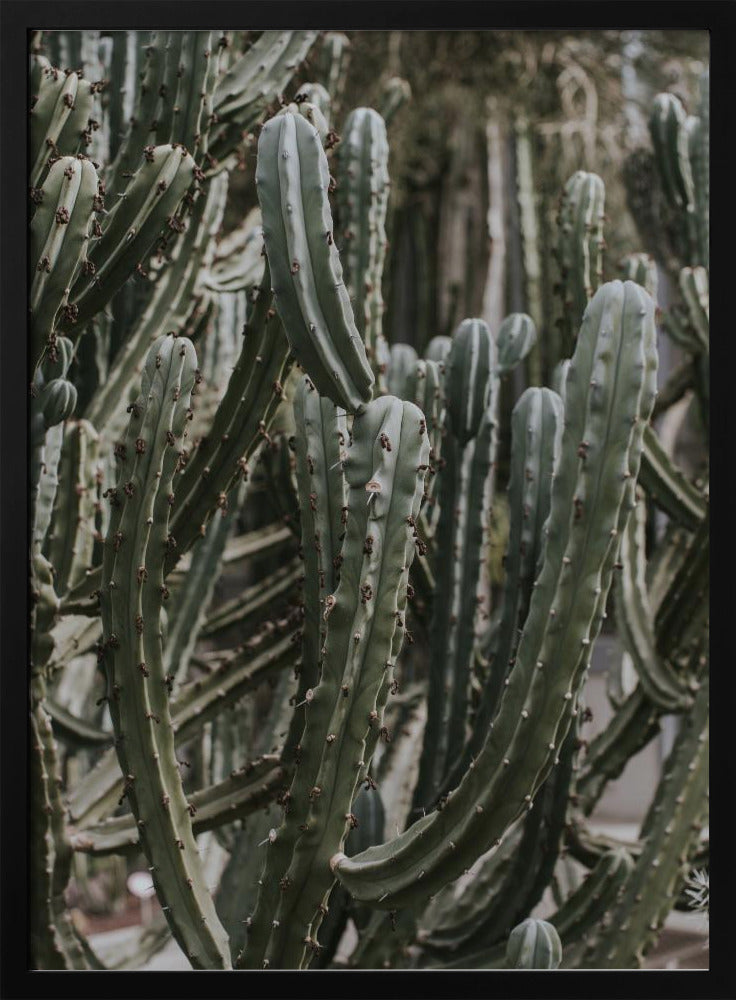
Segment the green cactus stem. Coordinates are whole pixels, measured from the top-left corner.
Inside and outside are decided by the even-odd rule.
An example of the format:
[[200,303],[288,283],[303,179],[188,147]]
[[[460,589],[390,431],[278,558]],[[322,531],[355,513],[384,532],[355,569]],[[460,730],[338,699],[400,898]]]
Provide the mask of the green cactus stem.
[[245,134],[251,131],[261,118],[269,104],[284,91],[299,65],[305,58],[318,36],[317,31],[264,31],[243,56],[232,61],[217,83],[212,101],[217,122],[211,127],[208,152],[214,164],[223,160],[237,148]]
[[[252,814],[272,801],[283,784],[286,773],[280,763],[277,755],[265,755],[242,768],[233,771],[225,780],[190,794],[187,799],[195,809],[192,826],[195,836],[229,822]],[[71,846],[76,851],[97,856],[132,853],[141,849],[134,816],[126,815],[107,820],[97,825],[77,830],[71,835]]]
[[453,558],[441,559],[436,570],[436,584],[430,638],[428,712],[414,802],[415,811],[432,803],[465,745],[465,731],[478,602],[478,594],[493,487],[492,471],[496,446],[497,381],[493,374],[496,347],[486,324],[480,320],[465,320],[457,329],[447,363],[445,382],[446,401],[442,472],[437,489],[440,511],[436,531],[437,552],[453,554]]
[[38,85],[37,98],[30,111],[30,143],[29,156],[31,189],[40,188],[47,168],[57,156],[74,156],[85,148],[91,140],[91,129],[90,122],[97,85],[80,78],[76,72],[65,73],[49,66],[37,76]]
[[171,531],[177,547],[168,554],[166,567],[168,572],[203,532],[213,511],[226,509],[228,494],[240,479],[248,476],[248,462],[267,437],[269,427],[283,394],[283,385],[289,365],[288,345],[279,321],[270,308],[271,298],[266,286],[260,289],[251,317],[246,325],[241,351],[206,438],[200,441],[177,480]]
[[381,115],[387,127],[391,124],[399,110],[412,98],[412,91],[409,82],[403,78],[394,76],[390,78],[383,84],[381,98]]
[[555,927],[547,921],[535,919],[526,919],[511,932],[506,949],[506,964],[511,969],[557,969],[562,959],[562,947],[559,935]]
[[72,287],[71,302],[74,312],[61,325],[67,330],[76,324],[80,330],[90,318],[102,310],[120,287],[139,266],[147,262],[147,256],[168,225],[175,225],[175,212],[194,180],[195,164],[190,154],[182,146],[164,145],[156,147],[146,147],[141,165],[101,225],[99,234],[87,253],[88,265]]
[[91,162],[70,157],[62,157],[53,163],[38,194],[40,201],[31,223],[30,240],[30,258],[32,273],[29,304],[30,308],[31,360],[35,368],[44,351],[55,348],[57,325],[69,306],[69,290],[83,267],[89,240],[89,233],[98,187],[98,175]]
[[457,764],[453,769],[447,787],[455,787],[473,758],[481,749],[499,702],[505,681],[513,666],[518,639],[527,616],[536,579],[544,560],[547,521],[563,426],[563,405],[558,395],[550,390],[530,388],[521,396],[512,413],[511,471],[508,491],[510,519],[509,542],[505,558],[506,574],[498,624],[489,634],[483,653],[490,665],[490,673],[481,695],[481,703],[474,721],[471,736]]
[[604,219],[605,190],[602,180],[596,174],[578,171],[567,181],[561,198],[558,225],[557,256],[560,275],[560,291],[562,300],[563,355],[570,355],[585,308],[602,280],[603,223]]
[[641,495],[621,539],[619,558],[622,568],[616,579],[615,587],[617,618],[624,646],[631,657],[643,690],[649,699],[663,711],[680,711],[692,706],[692,697],[681,677],[666,662],[662,661],[657,651],[654,618],[649,602],[646,586],[646,561],[645,548],[646,506]]
[[701,686],[691,713],[684,717],[681,728],[667,762],[655,797],[643,825],[646,831],[643,848],[617,902],[610,912],[610,918],[585,953],[583,959],[586,968],[626,968],[640,965],[644,955],[656,939],[688,870],[688,859],[696,849],[707,809],[709,744],[708,714],[709,710],[709,687],[707,674],[704,670],[701,674]]
[[[338,152],[337,190],[339,227],[338,242],[341,252],[345,282],[354,310],[356,325],[363,339],[379,393],[386,391],[382,369],[382,359],[385,349],[382,321],[384,306],[382,294],[382,281],[387,242],[386,223],[389,189],[388,159],[389,151],[385,122],[377,112],[370,108],[355,108],[346,119]],[[388,390],[391,394],[404,398],[389,385]]]
[[657,303],[658,275],[656,261],[651,255],[642,253],[632,253],[626,255],[619,263],[619,270],[622,280],[632,280],[644,287],[653,300]]
[[354,318],[333,233],[332,217],[328,200],[329,174],[327,162],[317,130],[299,115],[287,113],[277,116],[264,125],[259,138],[256,180],[263,221],[263,228],[274,293],[274,304],[280,315],[294,355],[320,392],[348,412],[360,411],[370,399],[374,380]]
[[95,477],[97,465],[98,434],[88,421],[66,422],[59,469],[59,485],[57,490],[51,529],[48,538],[48,556],[54,568],[54,586],[58,595],[63,595],[82,579],[91,565],[94,540]]
[[656,433],[649,425],[645,430],[639,483],[653,502],[684,527],[693,530],[702,522],[707,510],[707,499],[684,475],[667,454],[659,441]]
[[370,762],[365,747],[372,729],[381,727],[381,713],[377,708],[384,678],[389,681],[404,629],[407,569],[413,556],[414,542],[411,524],[418,512],[429,445],[418,408],[387,396],[371,403],[353,424],[353,441],[343,465],[348,488],[348,516],[339,584],[324,612],[329,617],[320,681],[310,697],[297,768],[288,798],[289,808],[269,850],[256,909],[251,921],[248,943],[238,964],[248,967],[299,967],[304,960],[307,938],[315,942],[321,916],[319,909],[334,883],[328,861],[344,840],[359,778]]
[[522,313],[513,313],[504,319],[496,336],[497,356],[496,373],[500,376],[507,374],[511,371],[527,357],[536,344],[537,336],[535,325],[530,316]]
[[173,474],[179,455],[175,442],[182,437],[195,376],[196,355],[189,340],[166,337],[152,346],[144,370],[141,394],[132,407],[130,425],[121,451],[119,479],[111,493],[112,511],[105,547],[101,596],[104,659],[108,686],[108,701],[116,737],[116,749],[126,783],[125,789],[152,872],[153,882],[174,935],[195,968],[227,968],[231,964],[226,935],[219,922],[204,877],[192,830],[189,804],[182,788],[162,656],[161,614],[165,597],[164,569]]

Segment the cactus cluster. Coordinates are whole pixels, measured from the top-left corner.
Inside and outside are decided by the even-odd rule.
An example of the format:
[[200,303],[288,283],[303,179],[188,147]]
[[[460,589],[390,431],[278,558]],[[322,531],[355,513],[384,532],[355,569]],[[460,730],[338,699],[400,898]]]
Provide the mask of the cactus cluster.
[[[80,859],[102,866],[118,856],[148,869],[162,913],[119,967],[139,965],[172,936],[195,969],[420,968],[624,968],[639,965],[679,895],[708,817],[708,486],[676,466],[654,423],[687,393],[708,413],[707,100],[693,121],[670,94],[656,98],[650,129],[662,186],[694,256],[678,270],[679,299],[661,321],[686,358],[657,397],[657,248],[630,254],[604,282],[603,182],[578,171],[562,192],[558,246],[565,351],[552,388],[534,385],[516,393],[540,335],[539,301],[497,326],[471,315],[446,335],[387,345],[383,327],[390,137],[396,111],[411,96],[407,81],[388,80],[383,108],[342,109],[348,37],[314,31],[89,33],[46,32],[47,53],[31,53],[30,259],[32,590],[29,739],[31,761],[32,953],[37,969],[105,968],[66,908],[63,893]],[[680,729],[636,843],[597,837],[587,819],[607,786],[658,732],[663,715],[678,715]],[[611,614],[634,676],[611,673],[611,726],[587,744],[585,687],[594,643]],[[223,236],[229,173],[247,162],[254,155],[258,206]],[[489,580],[499,495],[509,511],[502,587]],[[563,891],[564,854],[589,873]],[[497,468],[500,440],[511,440],[507,475]],[[349,920],[359,937],[350,955],[340,954]],[[548,886],[556,903],[539,918]],[[515,392],[510,421],[502,398]]]

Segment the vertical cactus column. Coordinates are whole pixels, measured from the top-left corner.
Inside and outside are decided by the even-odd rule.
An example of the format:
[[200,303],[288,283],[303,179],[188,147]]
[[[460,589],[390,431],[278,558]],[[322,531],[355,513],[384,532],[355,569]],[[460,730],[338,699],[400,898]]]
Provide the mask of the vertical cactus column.
[[119,483],[109,491],[112,513],[105,543],[101,597],[103,628],[102,648],[107,678],[107,696],[115,732],[116,749],[125,780],[124,793],[130,802],[158,895],[174,935],[195,968],[227,968],[231,964],[227,937],[214,910],[192,831],[192,809],[184,794],[175,748],[168,692],[171,678],[163,672],[162,610],[167,591],[164,582],[164,560],[168,547],[172,481],[180,455],[176,446],[183,434],[195,377],[196,355],[188,339],[165,337],[154,344],[145,363],[140,397],[131,405],[131,418],[126,438],[119,450]]
[[380,360],[385,351],[382,321],[384,306],[381,286],[387,241],[386,222],[389,188],[388,162],[389,150],[384,119],[371,108],[357,108],[350,113],[343,128],[338,154],[338,180],[339,244],[342,249],[345,281],[355,313],[356,324],[366,344],[366,353],[374,374],[378,391],[386,391]]
[[297,968],[304,962],[307,947],[317,947],[317,931],[334,878],[329,867],[330,856],[342,847],[351,819],[350,807],[370,761],[371,734],[381,728],[382,691],[391,684],[393,665],[403,636],[407,574],[415,544],[411,525],[418,514],[429,447],[421,413],[412,405],[387,396],[373,402],[354,420],[353,441],[343,465],[348,488],[348,517],[338,589],[326,599],[324,612],[328,621],[320,681],[310,696],[295,776],[288,797],[284,821],[271,839],[256,909],[251,920],[248,941],[240,962],[244,967]]
[[327,625],[325,600],[336,590],[342,559],[342,544],[347,516],[345,484],[342,469],[348,442],[348,432],[345,413],[328,399],[320,397],[307,376],[299,380],[294,400],[296,471],[300,499],[301,549],[304,562],[304,622],[301,659],[295,711],[284,748],[284,760],[290,764],[302,733],[308,711],[307,692],[319,683],[322,653]]
[[576,335],[586,307],[602,279],[602,252],[604,247],[603,230],[605,198],[605,190],[602,180],[596,174],[578,171],[568,180],[561,197],[558,220],[557,259],[560,275],[559,289],[562,299],[563,356],[568,356],[572,351]]
[[263,231],[273,287],[274,300],[295,357],[309,375],[318,391],[349,412],[359,411],[370,400],[374,381],[360,333],[356,327],[335,241],[328,195],[330,180],[327,162],[318,131],[301,115],[286,113],[275,117],[264,125],[259,138],[256,180],[263,221]]
[[436,532],[438,561],[430,637],[428,716],[414,797],[415,810],[432,804],[464,746],[479,594],[493,483],[492,473],[496,444],[497,379],[493,373],[495,365],[495,342],[483,320],[465,320],[456,331],[448,358],[445,380],[446,404],[446,434],[443,441],[443,464],[438,493],[440,512]]

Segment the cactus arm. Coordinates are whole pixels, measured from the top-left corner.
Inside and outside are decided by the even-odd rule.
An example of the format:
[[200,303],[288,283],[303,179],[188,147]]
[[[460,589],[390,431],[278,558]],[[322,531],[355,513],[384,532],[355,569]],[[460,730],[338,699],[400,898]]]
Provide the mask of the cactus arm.
[[631,657],[644,693],[662,712],[682,711],[692,705],[692,698],[683,681],[667,663],[661,659],[657,651],[653,616],[649,602],[646,586],[646,565],[645,544],[646,510],[642,497],[640,498],[622,535],[619,560],[622,565],[615,587],[617,618],[624,647]]
[[278,319],[269,317],[270,295],[261,289],[251,319],[246,326],[243,345],[223,398],[218,406],[210,431],[191,456],[176,482],[176,502],[173,514],[171,532],[176,541],[176,547],[167,558],[166,568],[169,573],[181,554],[187,550],[201,533],[213,511],[227,503],[227,494],[239,479],[247,475],[247,463],[263,440],[282,396],[282,384],[288,359],[288,347]]
[[695,633],[697,638],[708,615],[709,559],[710,520],[708,510],[691,539],[687,551],[687,556],[678,567],[656,611],[654,624],[658,649],[661,656],[671,658],[677,655],[684,645],[684,638]]
[[529,389],[519,399],[512,414],[511,474],[509,484],[510,531],[505,563],[506,571],[499,626],[492,634],[490,646],[484,651],[491,665],[490,678],[483,692],[481,704],[468,750],[472,756],[481,748],[488,727],[495,712],[504,682],[512,665],[519,634],[527,615],[535,580],[544,557],[545,527],[549,511],[551,488],[558,456],[563,423],[563,405],[558,395],[547,389]]
[[29,163],[31,163],[30,178],[30,188],[37,188],[41,182],[50,157],[54,155],[75,155],[85,143],[89,120],[92,116],[93,102],[96,86],[88,81],[81,79],[73,72],[66,75],[53,67],[42,72],[38,98],[31,110]]
[[[322,792],[312,800],[302,836],[298,839],[287,875],[294,887],[283,893],[277,913],[279,927],[272,937],[266,955],[272,965],[292,966],[304,952],[304,936],[314,939],[320,916],[314,900],[324,900],[334,880],[327,862],[346,837],[346,817],[367,763],[371,731],[379,727],[382,715],[374,719],[383,681],[400,648],[406,599],[405,582],[414,547],[411,523],[418,513],[429,447],[420,412],[412,405],[386,396],[353,424],[353,443],[346,461],[345,473],[349,491],[349,517],[343,552],[345,558],[328,625],[321,681],[325,695],[332,689],[335,700],[327,732],[337,734],[336,741],[326,741],[316,781]],[[366,485],[380,484],[381,489],[365,502]],[[350,689],[346,699],[342,688],[346,683]],[[312,735],[305,730],[305,742]]]
[[537,338],[536,328],[530,316],[522,313],[511,313],[501,324],[496,337],[497,351],[496,374],[501,375],[509,373],[528,356],[536,344]]
[[651,255],[642,253],[631,253],[624,256],[619,263],[618,267],[622,280],[631,280],[641,285],[648,293],[656,303],[658,287],[658,275],[656,261]]
[[333,222],[328,200],[329,171],[317,130],[301,116],[288,113],[277,116],[263,126],[259,140],[256,179],[263,221],[264,236],[274,291],[274,303],[280,315],[293,352],[321,394],[327,396],[348,412],[359,411],[370,399],[374,380],[352,312],[333,235]]
[[663,775],[645,824],[648,830],[642,849],[617,904],[610,913],[610,920],[584,954],[582,960],[585,968],[623,968],[640,965],[644,954],[655,940],[674,902],[678,889],[686,874],[688,857],[695,850],[707,809],[709,743],[708,734],[709,688],[707,673],[703,672],[692,712],[686,716],[664,769]]
[[86,420],[66,424],[59,468],[59,486],[57,490],[50,534],[48,538],[48,556],[54,568],[54,588],[59,595],[64,595],[79,581],[90,566],[94,539],[94,479],[97,455],[98,434]]
[[[283,783],[285,775],[276,755],[267,755],[242,768],[232,772],[227,779],[190,794],[187,799],[195,809],[192,826],[195,836],[234,820],[243,818],[262,808],[272,800]],[[96,825],[75,830],[71,837],[72,848],[76,851],[97,856],[132,853],[140,850],[139,836],[133,816],[126,815],[107,820]]]
[[297,67],[305,58],[318,35],[317,31],[265,31],[244,55],[233,61],[216,84],[212,102],[217,121],[210,129],[209,152],[215,161],[225,159],[242,140],[243,135],[253,129],[270,103],[285,90]]
[[[348,433],[344,411],[319,395],[308,378],[301,378],[294,397],[296,474],[300,499],[301,551],[304,562],[304,626],[302,638],[302,651],[296,702],[300,706],[305,702],[306,692],[317,685],[320,675],[320,664],[326,630],[325,599],[336,590],[342,557],[341,552],[347,514],[346,503],[346,488],[342,470],[343,460],[346,456]],[[302,734],[308,710],[295,709],[284,747],[285,760],[290,761]]]
[[[331,862],[339,879],[355,897],[388,909],[426,896],[460,872],[496,840],[525,807],[527,792],[549,773],[555,755],[566,729],[561,725],[585,675],[588,663],[589,632],[605,595],[600,567],[615,546],[610,533],[620,530],[624,502],[630,495],[629,481],[638,472],[642,422],[647,420],[653,404],[656,364],[654,305],[644,291],[632,283],[612,282],[601,287],[587,309],[566,383],[566,424],[552,494],[547,551],[517,653],[517,662],[501,701],[497,721],[473,767],[441,809],[418,821],[396,839],[348,860],[338,854]],[[556,663],[554,675],[544,667]]]
[[414,798],[415,811],[433,802],[464,744],[469,679],[477,606],[477,596],[493,487],[492,469],[496,446],[495,419],[497,379],[493,376],[494,340],[482,320],[465,320],[457,329],[447,364],[445,426],[447,433],[443,445],[443,466],[439,486],[440,513],[436,533],[436,552],[452,554],[452,558],[441,559],[436,571],[436,586],[430,638],[428,713]]
[[[204,723],[215,717],[226,707],[236,703],[243,695],[256,688],[265,681],[284,672],[295,663],[298,653],[291,636],[285,637],[277,632],[275,638],[256,636],[246,642],[243,649],[227,658],[204,678],[184,684],[171,703],[172,726],[177,740],[182,745],[199,731]],[[123,781],[114,752],[108,750],[81,783],[77,785],[69,797],[68,806],[73,821],[80,826],[88,826],[113,811],[121,792]]]
[[44,350],[54,344],[56,326],[69,302],[69,290],[82,266],[98,187],[97,173],[91,162],[63,156],[53,163],[40,191],[42,199],[32,219],[30,233],[30,260],[33,271],[29,301],[30,311],[31,359],[34,366],[38,363]]
[[387,662],[395,650],[395,632],[403,627],[401,582],[413,548],[408,520],[419,503],[428,442],[420,427],[421,415],[414,405],[384,396],[373,403],[353,423],[353,443],[343,464],[348,487],[348,518],[339,583],[328,611],[328,626],[321,677],[309,705],[296,774],[291,787],[285,819],[269,849],[261,890],[241,963],[254,968],[266,961],[273,967],[299,967],[304,953],[306,936],[312,937],[317,909],[334,882],[327,861],[346,834],[346,819],[365,760],[365,744]]
[[697,488],[691,484],[669,457],[660,443],[655,431],[649,425],[644,431],[644,446],[639,477],[639,482],[652,501],[685,528],[693,530],[703,521],[707,507],[707,500]]
[[198,277],[212,232],[220,222],[227,186],[218,178],[212,179],[208,191],[196,194],[190,215],[184,214],[186,231],[177,238],[172,251],[172,259],[156,280],[150,299],[116,353],[106,379],[89,402],[85,415],[100,432],[107,429],[107,436],[115,438],[121,422],[120,433],[124,431],[126,417],[124,405],[127,399],[129,386],[138,373],[150,346],[163,329],[181,332],[192,304],[194,284]]
[[680,271],[679,280],[680,291],[686,307],[690,327],[694,333],[698,344],[699,352],[709,352],[709,288],[708,273],[705,268],[700,267],[685,267]]
[[44,699],[44,706],[53,724],[54,733],[59,735],[66,742],[75,747],[91,747],[110,746],[113,741],[113,734],[103,730],[79,718],[49,696]]
[[478,319],[467,319],[462,322],[453,335],[453,344],[446,361],[444,388],[449,429],[462,447],[476,434],[487,405],[491,382],[491,375],[496,363],[494,339],[485,323]]
[[566,183],[561,200],[558,227],[557,257],[561,279],[560,289],[562,297],[562,320],[565,337],[563,355],[569,354],[586,306],[600,283],[602,276],[603,227],[605,199],[605,190],[602,180],[596,174],[577,171]]
[[[192,157],[181,147],[164,145],[153,148],[148,147],[143,161],[101,226],[101,234],[88,251],[87,258],[92,265],[87,274],[80,276],[72,287],[71,298],[76,314],[73,321],[81,328],[90,318],[103,309],[120,287],[146,257],[174,214],[184,196],[193,183],[195,166]],[[70,319],[63,327],[67,328],[73,324]]]
[[126,176],[133,172],[137,166],[144,148],[152,141],[155,130],[155,119],[160,90],[163,84],[165,33],[160,30],[138,34],[141,44],[137,54],[137,73],[140,84],[137,91],[133,113],[117,150],[115,158],[107,172],[106,185],[114,195],[124,190]]
[[402,78],[394,76],[388,79],[383,86],[381,96],[381,114],[387,127],[391,124],[397,113],[412,97],[411,87],[408,81]]
[[196,356],[190,341],[164,337],[152,346],[144,370],[141,395],[134,405],[122,458],[119,481],[111,496],[113,509],[106,539],[101,600],[108,698],[121,768],[126,778],[126,793],[140,830],[141,840],[151,867],[154,884],[176,939],[195,967],[229,967],[230,959],[226,936],[215,913],[193,836],[187,801],[182,789],[162,658],[161,611],[166,594],[163,573],[167,544],[171,486],[178,455],[174,442],[182,436],[195,375]]
[[686,115],[681,103],[675,95],[662,93],[655,96],[649,122],[649,128],[654,148],[657,165],[667,198],[675,208],[684,208],[688,213],[693,211],[694,204],[694,191],[692,173],[688,152],[688,140],[686,126]]
[[193,549],[190,566],[180,586],[175,592],[168,615],[166,645],[164,652],[164,672],[173,676],[173,692],[186,680],[193,651],[214,592],[216,582],[220,576],[221,559],[229,536],[233,529],[245,495],[245,483],[240,483],[234,503],[222,517],[216,517],[209,523],[205,536]]
[[[345,282],[354,310],[357,327],[365,343],[367,356],[374,374],[378,393],[386,391],[381,366],[381,348],[378,341],[384,339],[382,329],[383,300],[381,290],[386,244],[386,218],[389,186],[388,163],[389,150],[384,119],[371,108],[357,108],[349,114],[342,131],[342,140],[338,150],[338,207],[340,226],[338,243],[342,249],[342,259]],[[388,387],[389,392],[402,398],[402,394]]]
[[387,390],[390,394],[402,399],[408,397],[408,383],[415,364],[418,358],[416,350],[410,345],[405,343],[395,343],[390,346],[387,386]]
[[53,810],[50,799],[50,777],[47,771],[36,711],[30,714],[30,765],[31,791],[29,823],[30,835],[30,901],[31,905],[30,944],[32,960],[36,968],[47,969],[62,969],[66,967],[66,959],[53,918],[52,910],[54,843],[51,815]]

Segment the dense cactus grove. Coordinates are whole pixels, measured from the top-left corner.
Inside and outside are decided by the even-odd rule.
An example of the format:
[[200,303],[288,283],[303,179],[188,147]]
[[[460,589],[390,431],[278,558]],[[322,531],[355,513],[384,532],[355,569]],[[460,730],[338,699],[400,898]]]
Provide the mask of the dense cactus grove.
[[[539,362],[539,226],[523,123],[517,127],[518,207],[528,279],[526,307],[494,326],[486,313],[390,342],[383,289],[391,208],[391,153],[413,98],[407,81],[389,74],[376,108],[345,106],[350,39],[336,32],[36,32],[30,54],[31,663],[30,686],[32,953],[36,969],[139,968],[173,936],[194,969],[437,968],[630,968],[641,964],[673,907],[688,908],[683,888],[692,868],[708,866],[708,472],[680,469],[657,429],[690,397],[705,452],[708,432],[708,84],[702,77],[698,114],[688,114],[674,93],[659,94],[651,105],[649,160],[661,217],[637,209],[644,196],[629,165],[627,188],[642,240],[620,263],[606,255],[606,186],[598,174],[578,169],[561,188],[554,248],[558,352],[546,387]],[[97,954],[70,908],[70,886],[107,872],[110,884],[135,867],[149,870],[160,910],[112,960]],[[675,715],[677,734],[637,839],[625,843],[593,832],[588,819],[606,788]],[[626,653],[608,672],[612,723],[586,742],[586,682],[600,629],[613,627]],[[228,190],[244,171],[253,179],[258,201],[235,217]],[[664,381],[657,369],[663,336],[684,358]],[[658,273],[669,276],[675,294],[658,305]]]

